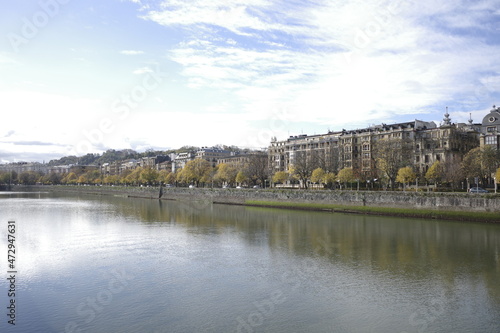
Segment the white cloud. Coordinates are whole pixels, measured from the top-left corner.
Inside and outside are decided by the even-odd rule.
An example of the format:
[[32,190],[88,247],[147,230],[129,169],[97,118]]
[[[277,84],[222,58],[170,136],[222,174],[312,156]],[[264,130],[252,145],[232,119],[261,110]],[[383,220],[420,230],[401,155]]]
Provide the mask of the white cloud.
[[[380,122],[400,116],[429,113],[434,105],[448,102],[460,104],[475,101],[476,105],[486,102],[483,98],[495,98],[491,83],[485,86],[489,96],[477,96],[476,86],[491,76],[498,77],[500,72],[497,56],[500,50],[498,43],[486,43],[483,39],[452,30],[458,28],[493,29],[484,23],[491,19],[492,9],[499,7],[492,0],[473,4],[445,1],[438,4],[432,1],[394,3],[389,1],[308,2],[283,5],[280,1],[225,1],[208,2],[163,1],[161,7],[143,16],[165,26],[181,25],[194,32],[192,41],[180,44],[170,52],[171,59],[183,66],[182,74],[188,78],[188,86],[198,88],[220,88],[232,91],[242,98],[243,109],[255,116],[266,117],[274,105],[294,105],[295,121],[313,121],[341,126],[355,125],[367,121]],[[209,26],[222,27],[241,37],[236,43],[224,33]],[[353,119],[352,113],[364,115],[359,119]],[[230,19],[219,19],[228,14]]]
[[154,72],[151,68],[147,67],[142,67],[144,68],[140,68],[133,71],[133,74],[139,75],[147,73],[152,73]]
[[139,55],[144,54],[144,52],[139,50],[124,50],[120,51],[121,54],[126,55]]

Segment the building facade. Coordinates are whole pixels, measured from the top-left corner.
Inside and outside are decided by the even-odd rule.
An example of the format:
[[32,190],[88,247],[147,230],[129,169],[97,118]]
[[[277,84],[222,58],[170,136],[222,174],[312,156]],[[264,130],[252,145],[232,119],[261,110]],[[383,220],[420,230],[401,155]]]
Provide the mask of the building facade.
[[481,125],[481,146],[490,146],[500,151],[500,107],[493,106],[493,107],[487,115],[483,119]]
[[463,124],[453,124],[447,112],[440,127],[434,123],[418,120],[401,123],[375,125],[367,128],[347,131],[330,132],[322,135],[307,135],[291,136],[286,140],[280,141],[273,139],[268,150],[269,165],[272,175],[278,171],[290,172],[291,169],[308,161],[311,170],[320,167],[326,171],[335,173],[344,168],[353,168],[357,178],[367,180],[378,178],[377,161],[381,153],[381,147],[389,143],[394,144],[396,149],[407,152],[407,164],[413,166],[417,174],[423,175],[435,161],[446,163],[460,163],[463,157],[469,150],[479,146],[480,124]]

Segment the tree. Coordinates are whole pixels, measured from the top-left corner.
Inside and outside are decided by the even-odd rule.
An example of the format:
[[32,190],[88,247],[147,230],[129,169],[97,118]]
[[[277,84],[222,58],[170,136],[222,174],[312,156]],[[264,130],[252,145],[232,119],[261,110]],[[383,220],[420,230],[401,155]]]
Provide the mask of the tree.
[[333,185],[337,179],[337,176],[332,172],[327,172],[329,173],[325,173],[324,178],[324,183],[327,184],[328,187],[331,188],[333,187]]
[[377,169],[381,171],[389,180],[393,189],[399,169],[405,166],[410,165],[411,159],[412,146],[409,140],[405,140],[397,138],[393,138],[389,139],[380,139],[375,143],[373,151]]
[[403,183],[403,187],[405,190],[406,186],[406,183],[409,183],[415,181],[416,177],[416,175],[411,167],[407,166],[399,169],[396,181],[399,182]]
[[215,173],[214,179],[217,181],[231,185],[235,182],[238,171],[236,167],[235,166],[230,164],[223,163],[218,165],[216,175]]
[[170,172],[167,170],[163,169],[158,172],[158,181],[164,183],[170,183],[167,180],[168,177],[171,172]]
[[120,179],[121,178],[117,175],[109,175],[104,178],[103,182],[107,184],[115,184],[119,183]]
[[45,176],[48,178],[46,178],[49,183],[54,185],[61,184],[63,176],[61,174],[57,173],[51,173]]
[[128,180],[130,179],[129,177],[132,172],[132,170],[128,169],[125,170],[124,169],[120,175],[119,183],[127,185],[132,183]]
[[462,168],[467,179],[478,177],[485,183],[492,175],[498,167],[500,163],[500,152],[489,146],[485,146],[483,147],[478,147],[471,150],[465,155],[462,164]]
[[278,171],[273,175],[272,180],[274,184],[279,183],[285,183],[289,176],[287,172],[283,171]]
[[146,167],[145,169],[144,167],[140,174],[140,179],[149,185],[153,185],[157,183],[158,181],[159,175],[157,170],[153,169],[150,167]]
[[35,185],[38,179],[41,175],[38,173],[31,171],[26,171],[28,172],[24,172],[20,173],[19,178],[19,182],[24,185]]
[[181,171],[178,175],[178,180],[187,184],[194,183],[198,186],[200,182],[205,181],[207,177],[207,173],[212,169],[211,163],[203,159],[195,159],[186,163],[185,167]]
[[253,184],[257,184],[259,181],[264,187],[265,182],[269,175],[269,169],[268,158],[267,154],[263,153],[252,153],[249,158],[248,164],[245,169],[245,172],[249,179]]
[[140,184],[141,174],[143,169],[141,168],[143,167],[138,167],[134,169],[125,177],[125,182],[128,184],[138,185]]
[[293,171],[289,172],[293,175],[295,175],[305,189],[307,189],[307,181],[310,179],[312,172],[317,164],[317,153],[311,153],[309,154],[305,151],[296,151],[294,155],[293,164]]
[[352,168],[342,168],[344,169],[340,170],[337,176],[338,181],[341,182],[345,183],[347,188],[347,183],[350,182],[354,181],[354,173]]
[[76,174],[73,172],[69,172],[63,177],[62,182],[66,184],[73,184],[77,183],[78,178]]
[[242,171],[239,171],[236,177],[236,182],[240,184],[241,184],[245,183],[248,179],[247,175],[244,175],[246,174]]
[[311,182],[321,184],[325,182],[325,175],[326,175],[325,171],[321,168],[318,168],[314,169],[311,175]]
[[10,173],[8,172],[0,172],[0,183],[3,184],[8,184],[10,180]]
[[440,162],[439,161],[435,161],[425,174],[425,178],[430,182],[434,182],[435,186],[435,188],[437,187],[437,183],[441,180],[443,174],[443,170]]
[[102,182],[102,176],[99,170],[90,170],[85,173],[86,178],[87,178],[89,183],[97,184],[98,183]]

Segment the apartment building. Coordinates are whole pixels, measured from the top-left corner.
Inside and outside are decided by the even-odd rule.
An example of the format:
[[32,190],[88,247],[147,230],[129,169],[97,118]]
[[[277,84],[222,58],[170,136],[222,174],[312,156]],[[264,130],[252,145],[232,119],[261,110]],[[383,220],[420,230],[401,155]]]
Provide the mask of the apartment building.
[[481,146],[487,145],[492,147],[500,151],[500,107],[493,106],[493,107],[487,115],[483,119],[481,125],[481,133],[480,140]]
[[413,165],[417,172],[424,174],[435,161],[459,163],[467,151],[479,145],[480,124],[473,124],[471,120],[468,124],[453,124],[447,112],[440,127],[434,123],[418,120],[400,123],[376,125],[361,129],[331,132],[321,135],[305,135],[291,136],[287,140],[279,141],[274,138],[269,147],[269,165],[272,173],[279,171],[286,171],[305,160],[312,164],[312,168],[320,167],[329,172],[337,172],[343,168],[353,168],[358,176],[363,179],[377,178],[377,153],[384,143],[392,142],[399,145],[404,144],[408,154],[408,163]]
[[225,150],[214,147],[202,147],[201,149],[196,152],[195,158],[198,159],[204,159],[211,163],[212,167],[216,166],[219,159],[231,156],[233,154],[229,151]]

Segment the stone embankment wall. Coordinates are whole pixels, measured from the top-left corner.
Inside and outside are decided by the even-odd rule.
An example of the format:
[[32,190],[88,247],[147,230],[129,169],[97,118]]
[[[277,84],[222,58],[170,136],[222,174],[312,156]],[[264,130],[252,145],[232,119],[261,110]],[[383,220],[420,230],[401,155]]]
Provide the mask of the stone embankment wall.
[[[224,203],[243,204],[247,201],[263,201],[331,204],[357,206],[379,206],[399,208],[431,209],[459,211],[475,211],[500,212],[500,195],[490,194],[450,193],[404,192],[363,191],[313,190],[235,189],[186,188],[164,188],[162,199],[169,200],[210,200],[211,202]],[[159,194],[159,188],[150,187],[98,186],[29,186],[30,191],[51,191],[85,193],[99,195],[109,195],[157,199]],[[13,190],[26,190],[29,188],[20,186]]]

